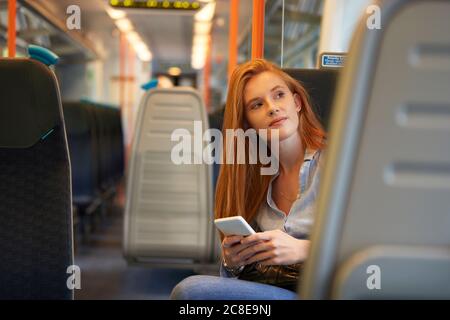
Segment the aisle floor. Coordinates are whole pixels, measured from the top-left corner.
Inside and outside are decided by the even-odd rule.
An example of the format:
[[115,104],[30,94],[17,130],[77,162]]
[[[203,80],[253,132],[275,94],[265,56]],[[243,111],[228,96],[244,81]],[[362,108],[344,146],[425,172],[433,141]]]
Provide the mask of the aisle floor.
[[123,216],[121,212],[117,212],[107,218],[89,239],[88,244],[79,244],[75,256],[75,264],[81,268],[81,289],[75,292],[75,300],[107,300],[116,299],[151,300],[155,299],[164,300],[169,299],[171,291],[176,284],[184,278],[194,274],[193,270],[169,269],[160,269],[135,266],[128,266],[122,255]]

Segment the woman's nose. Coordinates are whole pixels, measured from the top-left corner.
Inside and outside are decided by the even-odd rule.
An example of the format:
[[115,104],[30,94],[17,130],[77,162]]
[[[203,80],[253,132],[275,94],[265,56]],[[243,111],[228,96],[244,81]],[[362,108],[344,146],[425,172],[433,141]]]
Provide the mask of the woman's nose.
[[279,114],[279,107],[274,104],[269,103],[269,107],[268,114],[269,116],[273,116],[277,114],[278,112]]

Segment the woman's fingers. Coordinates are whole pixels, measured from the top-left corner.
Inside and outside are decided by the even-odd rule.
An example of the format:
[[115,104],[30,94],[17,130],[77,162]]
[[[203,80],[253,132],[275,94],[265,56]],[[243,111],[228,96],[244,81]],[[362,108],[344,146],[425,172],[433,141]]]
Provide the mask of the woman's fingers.
[[243,238],[242,236],[239,244],[237,242],[238,238],[234,237],[230,240],[235,244],[231,247],[226,249],[226,256],[237,264],[242,265],[257,262],[268,265],[275,264],[290,264],[300,262],[306,259],[309,248],[309,240],[300,240],[293,237],[280,230],[271,230],[273,231],[262,232]]
[[266,264],[286,264],[302,260],[299,253],[302,251],[299,245],[299,240],[292,237],[280,230],[273,230],[271,231],[261,232],[244,238],[240,236],[227,237],[226,241],[224,241],[224,254],[226,257],[227,265],[229,261],[234,265],[242,265],[252,263],[257,261]]
[[243,265],[245,261],[238,253],[245,249],[250,245],[242,245],[241,242],[244,236],[229,236],[225,237],[222,243],[224,257],[227,264],[231,266],[238,266]]
[[228,248],[232,246],[237,243],[240,243],[243,238],[242,236],[227,236],[226,238],[225,236],[222,242],[222,246],[226,248]]
[[245,264],[250,264],[255,262],[259,262],[264,265],[264,261],[269,260],[274,258],[275,256],[274,252],[272,250],[270,251],[264,251],[254,255],[245,261]]
[[278,233],[283,232],[280,230],[271,230],[273,231],[259,232],[254,234],[246,237],[241,240],[242,245],[243,244],[247,244],[262,241],[268,241],[273,239]]
[[267,242],[259,242],[255,243],[250,243],[247,245],[241,245],[246,247],[238,253],[240,257],[244,260],[246,260],[250,257],[260,252],[265,251],[272,249],[271,243]]
[[256,244],[252,243],[248,243],[250,244],[236,244],[230,248],[226,249],[227,250],[229,254],[239,256],[240,261],[241,260],[245,260],[242,258],[244,257],[241,253],[246,250],[251,250],[250,248],[254,246]]
[[244,265],[245,259],[241,259],[243,258],[235,251],[237,250],[233,250],[235,248],[231,249],[225,249],[224,252],[225,260],[229,266],[239,266]]

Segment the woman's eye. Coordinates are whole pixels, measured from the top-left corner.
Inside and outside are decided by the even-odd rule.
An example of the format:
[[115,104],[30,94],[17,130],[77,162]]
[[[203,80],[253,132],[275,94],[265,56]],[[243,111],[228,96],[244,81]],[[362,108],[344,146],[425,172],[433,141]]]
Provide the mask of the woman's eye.
[[281,91],[276,93],[276,98],[280,98],[284,97],[284,92]]
[[258,103],[254,103],[251,107],[251,109],[256,109],[262,106],[262,103],[260,102],[256,102]]

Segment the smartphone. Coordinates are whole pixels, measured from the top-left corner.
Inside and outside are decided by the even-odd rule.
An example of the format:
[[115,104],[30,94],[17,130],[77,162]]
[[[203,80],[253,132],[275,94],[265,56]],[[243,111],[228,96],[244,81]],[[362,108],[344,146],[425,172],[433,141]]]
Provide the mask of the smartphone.
[[256,233],[253,229],[242,216],[234,216],[232,217],[223,218],[219,219],[215,219],[214,223],[219,230],[226,236],[236,235],[247,236]]

